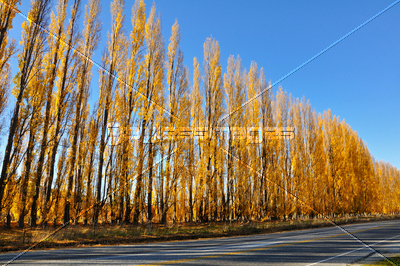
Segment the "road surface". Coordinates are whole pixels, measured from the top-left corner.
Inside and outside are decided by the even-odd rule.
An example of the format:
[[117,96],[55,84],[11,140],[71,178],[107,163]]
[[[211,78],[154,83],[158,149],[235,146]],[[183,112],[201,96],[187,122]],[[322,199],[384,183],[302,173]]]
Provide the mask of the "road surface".
[[[304,230],[261,235],[212,239],[129,245],[52,250],[32,251],[13,261],[10,265],[147,265],[226,265],[230,266],[243,265],[342,265],[367,263],[381,258],[378,254],[355,239],[359,238],[374,249],[386,256],[400,255],[400,220],[395,220],[350,225],[342,227],[354,236],[350,236],[340,229],[335,227]],[[20,253],[5,253],[0,255],[0,265],[7,263]]]

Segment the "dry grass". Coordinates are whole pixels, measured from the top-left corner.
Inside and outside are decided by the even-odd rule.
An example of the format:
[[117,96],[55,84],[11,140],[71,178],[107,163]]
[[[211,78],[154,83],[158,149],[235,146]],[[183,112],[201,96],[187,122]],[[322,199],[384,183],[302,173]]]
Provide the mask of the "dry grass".
[[[127,225],[116,226],[106,225],[88,226],[80,225],[71,225],[66,227],[51,237],[46,239],[47,236],[53,233],[55,229],[52,227],[30,229],[18,229],[14,223],[11,229],[4,229],[3,225],[0,230],[0,252],[23,250],[36,243],[41,242],[34,249],[38,249],[74,247],[92,245],[108,245],[151,242],[220,237],[245,235],[265,233],[332,226],[331,222],[321,219],[309,219],[305,220],[273,221],[257,222],[253,221],[245,223],[233,222],[218,222],[203,224],[182,224],[165,226],[157,224],[153,224],[151,231],[151,235],[148,234],[148,225],[137,226]],[[381,216],[377,217],[346,217],[334,219],[336,224],[345,224],[390,219],[399,219],[399,216]]]
[[[394,265],[390,262],[386,260],[381,260],[372,264],[366,264],[364,265],[373,266],[392,266]],[[400,256],[396,257],[393,257],[389,259],[396,265],[400,265]]]

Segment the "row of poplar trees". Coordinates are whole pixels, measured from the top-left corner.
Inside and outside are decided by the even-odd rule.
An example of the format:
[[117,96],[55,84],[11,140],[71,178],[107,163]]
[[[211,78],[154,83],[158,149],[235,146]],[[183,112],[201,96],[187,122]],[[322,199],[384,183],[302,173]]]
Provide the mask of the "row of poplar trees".
[[[99,64],[91,60],[101,40],[100,0],[57,0],[52,11],[52,0],[32,0],[27,21],[23,22],[20,46],[8,36],[14,18],[19,12],[20,0],[1,0],[0,7],[0,109],[2,143],[0,189],[0,215],[18,222],[19,228],[29,221],[31,226],[50,223],[119,223],[176,222],[283,219],[319,215],[379,213],[398,213],[400,206],[400,172],[388,163],[376,162],[356,132],[329,111],[318,115],[305,100],[294,99],[280,88],[274,94],[262,71],[254,61],[247,72],[239,57],[229,57],[225,74],[222,69],[218,42],[211,38],[205,39],[202,69],[197,58],[193,59],[193,73],[191,79],[180,48],[180,30],[177,22],[173,25],[167,46],[161,33],[161,20],[154,5],[146,17],[144,0],[136,0],[132,9],[131,30],[128,34],[125,29],[124,0],[114,0],[111,4],[111,27],[106,38],[107,44]],[[207,128],[208,137],[196,137],[192,134],[182,138],[173,138],[161,133],[164,128]],[[294,139],[272,138],[263,129],[292,127],[296,130]],[[253,127],[261,128],[258,144],[235,135],[235,128],[243,131]],[[11,58],[18,55],[18,72],[11,82]],[[98,87],[91,86],[92,71],[98,71]],[[216,126],[228,128],[225,132],[214,130]]]

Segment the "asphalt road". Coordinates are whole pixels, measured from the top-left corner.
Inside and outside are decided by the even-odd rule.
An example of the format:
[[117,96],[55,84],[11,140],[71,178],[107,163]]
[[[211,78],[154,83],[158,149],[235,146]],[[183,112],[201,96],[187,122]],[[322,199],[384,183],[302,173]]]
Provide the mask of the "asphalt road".
[[[175,264],[188,265],[314,265],[342,265],[367,263],[382,258],[371,249],[374,249],[386,256],[400,254],[400,220],[367,223],[344,226],[345,230],[352,233],[353,237],[336,227],[294,231],[262,235],[201,240],[115,246],[35,251],[30,252],[13,261],[10,265],[147,265],[171,265]],[[0,255],[0,265],[5,264],[20,253],[6,253]],[[372,248],[366,247],[354,238],[359,238]]]

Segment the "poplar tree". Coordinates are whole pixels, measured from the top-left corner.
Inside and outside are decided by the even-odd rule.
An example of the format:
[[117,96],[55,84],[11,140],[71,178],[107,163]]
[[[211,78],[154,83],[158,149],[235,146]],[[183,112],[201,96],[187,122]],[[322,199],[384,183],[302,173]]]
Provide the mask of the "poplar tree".
[[[276,152],[275,153],[276,155],[273,162],[274,166],[274,171],[272,179],[275,184],[272,190],[271,204],[272,210],[272,218],[277,219],[285,215],[286,209],[286,198],[287,194],[284,190],[288,188],[287,187],[290,176],[288,173],[289,162],[289,156],[287,147],[286,142],[283,138],[278,138],[275,143]],[[275,109],[274,111],[275,113],[276,125],[278,130],[282,128],[287,127],[288,111],[288,97],[286,92],[283,92],[282,88],[280,88],[277,93],[276,100],[274,105]]]
[[186,66],[183,72],[180,86],[182,86],[184,93],[181,100],[178,114],[181,119],[178,125],[180,129],[180,133],[182,136],[178,137],[178,145],[180,145],[181,163],[181,189],[178,188],[179,194],[179,205],[181,210],[179,216],[181,221],[192,222],[193,218],[193,182],[194,174],[193,170],[194,166],[194,153],[193,149],[194,140],[189,131],[192,124],[191,117],[191,105],[192,103],[189,88],[189,72]]
[[95,209],[95,213],[94,222],[97,223],[99,214],[100,203],[102,194],[101,192],[103,175],[104,157],[106,146],[106,133],[109,121],[109,115],[111,111],[114,91],[114,82],[121,70],[123,60],[120,60],[120,57],[126,47],[125,38],[123,31],[123,26],[125,17],[123,13],[124,4],[124,0],[116,0],[111,3],[111,31],[108,36],[108,45],[105,53],[102,58],[103,66],[107,71],[101,70],[100,85],[99,115],[100,115],[102,122],[100,126],[101,132],[100,138],[99,155],[97,175],[97,182],[96,195],[97,205]]
[[[55,158],[62,131],[61,132],[63,121],[65,124],[67,107],[69,108],[72,106],[68,106],[68,100],[71,96],[72,91],[76,77],[77,55],[73,48],[74,48],[78,40],[77,36],[78,32],[77,26],[78,20],[78,16],[80,9],[81,0],[74,0],[71,9],[71,16],[69,20],[67,31],[65,38],[63,58],[61,62],[58,74],[59,78],[56,84],[58,90],[56,98],[56,122],[54,136],[54,141],[52,153],[51,164],[55,165]],[[72,183],[69,176],[68,177],[67,190],[64,207],[64,224],[70,221],[70,199]],[[49,171],[54,172],[54,168]]]
[[[76,74],[77,80],[77,86],[76,91],[73,96],[73,101],[76,105],[72,107],[74,110],[74,114],[72,124],[72,129],[69,136],[71,141],[71,150],[69,155],[68,176],[68,195],[71,193],[72,185],[74,178],[75,168],[77,157],[79,135],[82,135],[85,116],[85,111],[89,95],[89,87],[92,75],[91,71],[92,67],[92,63],[90,59],[98,45],[100,36],[101,22],[99,18],[101,7],[99,0],[90,0],[88,4],[85,8],[85,13],[84,28],[82,33],[82,37],[79,42],[78,50],[82,52],[77,59],[77,70]],[[76,183],[80,188],[81,184],[81,169],[76,179]],[[78,12],[79,4],[77,1],[77,4],[75,12]],[[80,192],[76,191],[75,197],[77,197]],[[66,213],[69,217],[69,210],[66,210]],[[80,138],[81,146],[84,145]],[[65,207],[69,207],[69,201]],[[78,156],[82,156],[80,152]]]
[[[261,103],[260,107],[261,111],[260,115],[261,117],[261,159],[261,171],[260,184],[261,210],[262,217],[266,216],[268,212],[269,194],[269,188],[273,185],[269,182],[270,174],[270,162],[272,154],[272,147],[271,139],[267,135],[267,128],[273,128],[272,105],[272,93],[271,82],[269,82],[268,87],[268,91],[261,95]],[[263,69],[260,69],[260,86],[261,90],[267,89],[267,86],[265,76]]]
[[[169,113],[166,118],[166,124],[171,131],[177,130],[179,122],[173,117],[178,114],[182,98],[186,88],[184,86],[183,81],[184,77],[183,54],[179,48],[180,42],[180,30],[178,22],[176,20],[171,30],[170,42],[168,46],[168,52],[166,64],[167,70],[168,101]],[[169,208],[171,196],[175,196],[176,185],[178,181],[177,178],[177,172],[174,166],[176,166],[176,161],[179,151],[166,158],[165,181],[162,181],[165,186],[161,192],[163,195],[163,200],[161,203],[161,223],[165,224],[166,222],[167,212]],[[168,142],[167,154],[171,154],[177,145],[176,140],[171,138]],[[176,221],[176,201],[174,198],[174,219]]]
[[227,145],[226,173],[227,177],[227,186],[226,209],[227,214],[230,220],[234,218],[235,212],[235,200],[236,196],[235,183],[237,183],[238,169],[234,156],[238,156],[238,148],[239,148],[236,136],[237,132],[242,124],[244,113],[241,107],[245,98],[245,73],[242,66],[241,60],[239,56],[235,58],[231,55],[228,60],[227,73],[224,74],[224,82],[225,94],[226,110],[229,115],[235,110],[237,110],[236,112],[229,116],[226,122],[228,128]]
[[345,148],[344,150],[345,145],[343,131],[338,117],[332,115],[330,110],[324,113],[324,128],[327,136],[326,145],[326,150],[328,166],[327,167],[328,181],[329,187],[328,191],[329,197],[329,206],[330,212],[334,215],[340,213],[340,209],[342,194],[341,190],[342,190],[344,182],[343,178],[344,176],[344,167],[346,163],[344,154]]
[[[95,202],[93,198],[93,190],[92,185],[94,177],[95,157],[97,143],[97,139],[99,128],[100,123],[99,118],[96,114],[98,114],[97,109],[98,108],[94,108],[93,112],[90,118],[87,126],[88,130],[88,134],[86,136],[86,140],[88,147],[88,161],[85,174],[86,178],[86,196],[84,204],[85,204],[85,209],[89,209]],[[84,224],[87,224],[89,217],[90,212],[85,212],[84,220]],[[92,221],[95,222],[97,221]]]
[[[256,216],[260,199],[260,195],[258,195],[258,188],[260,185],[260,177],[257,171],[259,171],[259,155],[258,140],[259,136],[260,108],[259,98],[246,105],[245,113],[248,123],[245,130],[247,142],[247,149],[249,153],[249,164],[253,170],[248,178],[245,182],[250,185],[247,186],[248,189],[246,194],[250,196],[246,199],[247,203],[248,215],[252,216]],[[257,64],[252,61],[246,80],[247,98],[251,99],[257,95],[261,91]]]
[[[200,144],[199,146],[200,141],[199,132],[198,132],[203,125],[204,121],[203,106],[203,96],[200,89],[201,75],[200,76],[199,64],[196,57],[193,60],[193,84],[191,94],[191,111],[192,129],[193,139],[191,147],[191,152],[193,160],[194,160],[192,168],[194,181],[194,185],[193,189],[194,193],[193,200],[193,219],[197,221],[201,221],[203,216],[202,213],[202,207],[204,187],[203,167],[201,163],[203,162],[202,157],[202,152]],[[197,146],[197,152],[195,151]]]
[[215,206],[216,200],[211,193],[213,188],[212,183],[217,176],[217,169],[213,168],[213,159],[215,164],[217,159],[216,153],[218,142],[216,134],[215,136],[217,124],[222,113],[221,107],[222,105],[222,84],[220,58],[220,51],[218,42],[210,36],[204,43],[204,61],[203,65],[204,73],[203,79],[205,98],[205,126],[208,134],[210,135],[205,144],[204,157],[206,161],[205,191],[204,212],[204,220],[207,221],[214,213],[210,214],[210,201],[212,201]]
[[[123,212],[123,206],[125,201],[125,222],[129,223],[130,219],[130,213],[131,209],[130,204],[131,200],[130,195],[130,168],[132,167],[133,147],[131,141],[133,121],[135,114],[136,98],[143,96],[138,96],[136,92],[139,90],[139,86],[143,85],[143,56],[142,51],[144,47],[145,28],[146,18],[144,1],[136,0],[132,10],[132,30],[130,34],[130,42],[129,53],[126,62],[127,68],[125,73],[126,77],[124,83],[119,84],[116,96],[117,111],[118,113],[116,117],[120,127],[121,171],[120,186],[120,204],[121,212]],[[122,213],[120,218],[122,221]]]
[[[299,99],[292,103],[290,110],[290,114],[292,121],[293,126],[295,127],[296,135],[294,139],[291,144],[291,151],[293,183],[294,194],[299,198],[304,199],[303,196],[306,195],[305,190],[305,180],[307,175],[306,172],[306,165],[301,162],[307,161],[306,149],[305,130],[306,122],[304,113],[304,109],[306,104],[304,97],[300,102]],[[300,201],[295,201],[294,206],[294,211],[296,215],[300,215],[303,211],[305,207],[301,203]]]
[[[76,217],[78,217],[80,212],[84,206],[83,203],[83,192],[84,172],[86,164],[88,157],[88,149],[90,145],[88,141],[86,140],[85,135],[89,134],[88,129],[88,125],[86,122],[88,118],[89,108],[87,105],[85,109],[80,110],[79,119],[80,126],[79,127],[79,141],[77,151],[77,156],[76,160],[74,184],[73,193],[73,198],[75,214],[75,220],[74,218],[75,224],[79,223]],[[75,137],[73,133],[68,135],[70,138]]]
[[68,142],[66,138],[64,138],[62,144],[62,149],[61,153],[60,158],[57,163],[57,173],[53,195],[54,204],[53,213],[53,226],[56,227],[58,223],[58,220],[60,216],[60,203],[62,195],[62,187],[65,186],[65,179],[67,172],[67,156]]
[[144,96],[137,99],[139,113],[138,116],[140,125],[139,127],[140,133],[138,142],[137,153],[138,160],[136,168],[136,184],[134,196],[133,224],[137,225],[139,221],[139,217],[142,204],[143,204],[142,199],[143,180],[145,157],[144,143],[146,132],[148,132],[147,128],[153,118],[153,113],[155,109],[155,103],[159,102],[163,88],[164,68],[164,43],[161,32],[161,20],[159,16],[156,16],[156,8],[154,4],[146,23],[145,30],[145,39],[147,48],[147,52],[145,56],[144,71],[144,80],[139,92]]

